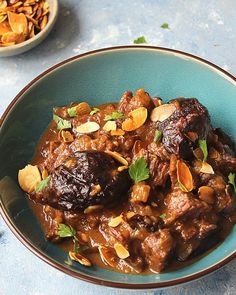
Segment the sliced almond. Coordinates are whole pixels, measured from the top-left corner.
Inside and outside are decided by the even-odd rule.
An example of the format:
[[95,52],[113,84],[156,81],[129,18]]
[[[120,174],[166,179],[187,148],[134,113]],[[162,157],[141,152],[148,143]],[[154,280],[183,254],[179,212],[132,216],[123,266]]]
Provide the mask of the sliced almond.
[[88,207],[84,210],[85,215],[86,214],[88,214],[96,212],[104,208],[104,206],[102,205],[93,205]]
[[212,204],[214,204],[215,200],[214,193],[215,195],[214,189],[208,186],[201,186],[198,190],[199,198],[207,203]]
[[76,128],[76,131],[79,133],[83,134],[87,134],[95,132],[99,130],[100,128],[99,124],[95,122],[87,122],[83,124],[82,124]]
[[17,44],[23,42],[25,40],[25,36],[21,33],[10,32],[3,34],[1,40],[4,43],[12,43]]
[[104,130],[108,132],[111,131],[115,131],[117,127],[116,126],[116,122],[114,121],[107,121],[103,127],[103,131]]
[[101,186],[98,184],[94,185],[93,185],[91,190],[89,194],[90,196],[94,196],[98,194],[101,190]]
[[122,223],[123,221],[122,215],[120,215],[116,217],[112,217],[108,224],[110,227],[116,227]]
[[123,245],[119,243],[115,243],[114,246],[115,251],[118,257],[122,259],[125,259],[130,256],[129,252]]
[[127,219],[129,219],[136,215],[136,213],[131,211],[127,212],[126,215]]
[[176,106],[173,104],[163,104],[153,109],[150,117],[151,119],[151,121],[155,122],[159,121],[162,122],[168,118],[173,114],[176,109]]
[[177,163],[177,176],[178,182],[180,186],[180,187],[183,191],[188,192],[192,191],[194,186],[193,185],[193,178],[189,168],[186,163],[180,160],[178,160]]
[[48,173],[46,169],[44,168],[42,172],[42,178],[43,180],[47,178],[48,177]]
[[104,151],[111,156],[116,160],[122,164],[126,166],[130,165],[129,164],[128,162],[125,158],[124,159],[120,153],[111,151]]
[[116,169],[120,172],[121,172],[129,168],[128,166],[120,166]]
[[202,162],[202,166],[200,170],[200,172],[208,174],[214,174],[214,171],[211,165],[206,162]]
[[87,102],[83,102],[79,103],[76,107],[76,111],[77,115],[81,115],[80,116],[88,114],[91,112],[91,108]]
[[111,135],[114,136],[123,136],[125,133],[125,131],[121,129],[116,129],[118,130],[111,130]]
[[101,259],[105,265],[110,265],[111,267],[115,267],[117,264],[118,263],[117,258],[114,254],[114,250],[111,248],[103,246],[99,246],[98,248]]
[[61,133],[61,137],[64,143],[65,142],[72,142],[74,141],[74,137],[73,136],[69,131],[61,130],[60,133]]
[[22,13],[17,14],[12,12],[8,12],[8,18],[9,24],[13,32],[18,33],[22,33],[26,36],[28,33],[28,22],[26,16]]
[[37,166],[34,166],[29,164],[24,168],[18,171],[18,180],[19,184],[23,191],[30,193],[34,191],[39,183],[41,182],[41,175],[39,170]]
[[78,253],[72,252],[74,251],[69,251],[69,255],[70,259],[80,263],[81,264],[85,266],[91,266],[92,264],[89,259],[85,258],[85,257]]
[[144,107],[140,107],[128,113],[128,117],[122,124],[122,129],[125,131],[133,131],[141,127],[145,122],[147,118],[147,113],[148,115],[147,109]]
[[0,36],[1,36],[6,33],[11,32],[11,29],[7,21],[2,21],[4,22],[0,22]]

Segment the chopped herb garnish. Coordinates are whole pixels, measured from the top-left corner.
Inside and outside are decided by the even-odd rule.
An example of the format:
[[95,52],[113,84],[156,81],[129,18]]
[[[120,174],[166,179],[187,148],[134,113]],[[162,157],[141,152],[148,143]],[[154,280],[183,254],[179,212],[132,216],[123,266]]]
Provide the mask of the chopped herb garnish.
[[94,107],[90,113],[90,115],[93,115],[101,111],[99,110],[101,109],[99,109],[95,107]]
[[59,224],[58,230],[57,234],[58,232],[59,237],[63,238],[68,237],[75,237],[76,233],[75,229],[74,229],[70,226],[65,225],[67,224],[61,224],[63,223]]
[[108,121],[115,120],[123,118],[123,116],[124,116],[122,112],[117,111],[113,111],[111,115],[106,115],[104,119],[104,121]]
[[203,153],[203,161],[205,162],[207,161],[208,153],[207,143],[205,139],[201,140],[199,140],[199,146]]
[[140,158],[136,160],[133,164],[130,165],[129,170],[129,174],[133,181],[136,183],[140,182],[149,178],[150,174],[149,169],[148,170],[146,159],[145,161],[144,157],[140,157]]
[[166,218],[166,214],[164,213],[159,216],[161,219],[165,219]]
[[158,130],[156,130],[154,136],[154,142],[157,142],[155,143],[159,142],[162,136],[162,132]]
[[164,29],[170,29],[169,26],[169,24],[167,23],[163,23],[160,27]]
[[57,129],[61,130],[64,129],[68,129],[72,127],[71,124],[71,122],[67,120],[65,120],[54,114],[53,115],[53,119],[57,124]]
[[57,233],[59,237],[64,238],[72,237],[73,239],[72,238],[74,245],[74,252],[77,253],[81,252],[82,251],[87,249],[89,247],[85,246],[80,246],[78,242],[78,238],[76,236],[76,230],[72,227],[61,223],[59,225]]
[[147,43],[147,42],[144,36],[141,36],[139,37],[132,42],[135,44],[140,44]]
[[228,183],[232,185],[234,189],[234,190],[236,194],[236,188],[235,177],[235,173],[229,173],[228,178]]
[[67,111],[70,117],[76,117],[77,115],[77,109],[76,111],[77,107],[78,106],[73,106],[75,107],[68,108]]
[[41,191],[48,185],[49,180],[49,176],[47,177],[40,182],[37,186],[35,190],[36,192],[40,192]]

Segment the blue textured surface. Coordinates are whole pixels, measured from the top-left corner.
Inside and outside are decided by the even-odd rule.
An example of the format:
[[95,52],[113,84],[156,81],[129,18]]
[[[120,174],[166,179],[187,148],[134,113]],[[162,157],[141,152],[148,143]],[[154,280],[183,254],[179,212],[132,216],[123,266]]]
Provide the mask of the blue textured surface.
[[[216,63],[234,74],[236,70],[235,57],[235,37],[236,25],[233,11],[236,7],[234,1],[225,1],[220,4],[216,5],[216,1],[193,1],[190,9],[188,1],[133,1],[127,6],[126,1],[119,1],[118,5],[108,1],[63,1],[59,21],[54,31],[47,40],[38,47],[27,53],[18,57],[2,59],[0,63],[1,76],[0,81],[1,91],[0,114],[13,97],[22,87],[39,73],[53,64],[77,53],[105,46],[131,44],[133,39],[143,34],[150,43],[154,45],[169,47],[187,51],[204,57]],[[22,246],[0,220],[0,267],[2,271],[0,278],[1,294],[19,294],[30,294],[34,295],[43,294],[95,294],[127,294],[127,291],[112,290],[87,284],[71,278],[48,266],[37,258]],[[235,294],[236,265],[234,261],[224,268],[208,277],[181,287],[155,292],[157,294]],[[164,22],[168,22],[171,30],[164,30],[159,27]],[[153,294],[154,292],[140,292],[140,294]]]

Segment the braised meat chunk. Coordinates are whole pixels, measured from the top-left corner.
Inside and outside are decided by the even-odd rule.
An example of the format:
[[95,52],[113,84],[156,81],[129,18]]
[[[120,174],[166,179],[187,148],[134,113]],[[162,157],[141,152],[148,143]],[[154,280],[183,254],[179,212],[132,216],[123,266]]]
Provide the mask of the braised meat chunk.
[[142,88],[134,92],[126,91],[118,103],[110,103],[93,107],[84,101],[54,109],[53,120],[40,141],[35,159],[18,173],[19,186],[29,195],[30,203],[40,220],[45,231],[45,236],[50,242],[59,243],[65,249],[69,249],[69,258],[85,266],[93,264],[126,273],[157,273],[183,267],[219,245],[231,231],[236,220],[236,166],[235,147],[231,138],[220,129],[212,127],[208,110],[195,98],[175,98],[164,104],[160,97],[152,97]]
[[162,122],[160,122],[159,127],[163,134],[162,142],[168,152],[175,154],[180,155],[181,158],[188,158],[192,154],[191,149],[192,145],[197,139],[206,138],[210,127],[210,120],[209,115],[207,110],[204,106],[199,103],[197,99],[192,98],[188,99],[181,98],[168,102],[176,107],[176,108],[172,115]]
[[151,270],[155,272],[159,272],[166,266],[175,246],[175,243],[173,238],[170,233],[168,229],[162,229],[164,230],[159,230],[158,232],[151,234],[146,238],[142,244],[142,248],[144,252],[147,261]]

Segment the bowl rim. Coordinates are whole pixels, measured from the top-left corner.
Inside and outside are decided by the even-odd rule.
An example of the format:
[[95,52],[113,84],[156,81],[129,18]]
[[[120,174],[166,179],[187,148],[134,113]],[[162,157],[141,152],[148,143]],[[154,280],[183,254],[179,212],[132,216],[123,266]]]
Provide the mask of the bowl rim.
[[[71,276],[81,280],[103,286],[124,289],[155,289],[167,287],[171,287],[189,282],[200,278],[217,270],[235,258],[236,258],[236,250],[232,253],[223,259],[209,267],[198,272],[181,278],[169,280],[165,282],[147,283],[138,283],[138,284],[114,282],[106,280],[103,280],[86,275],[67,268],[60,264],[41,252],[33,243],[26,238],[14,224],[9,216],[0,198],[0,214],[7,225],[20,242],[33,253],[48,264],[65,273]],[[0,130],[9,113],[24,93],[33,85],[45,76],[49,74],[60,67],[80,59],[94,55],[100,54],[113,51],[132,50],[156,51],[173,55],[175,55],[181,58],[187,58],[194,62],[199,62],[217,73],[221,75],[236,86],[236,77],[215,64],[198,56],[179,50],[161,47],[138,45],[128,45],[126,46],[117,46],[99,49],[87,52],[74,56],[56,64],[43,72],[26,85],[15,97],[8,106],[0,119]]]
[[53,4],[54,9],[52,11],[48,11],[50,12],[48,21],[44,29],[37,34],[33,37],[26,40],[20,43],[13,45],[5,47],[0,47],[0,54],[3,53],[8,53],[12,52],[17,51],[25,47],[27,47],[27,45],[36,43],[36,42],[42,38],[42,42],[44,35],[46,38],[47,33],[49,33],[54,25],[56,21],[58,15],[59,5],[58,0],[50,0],[54,3]]

